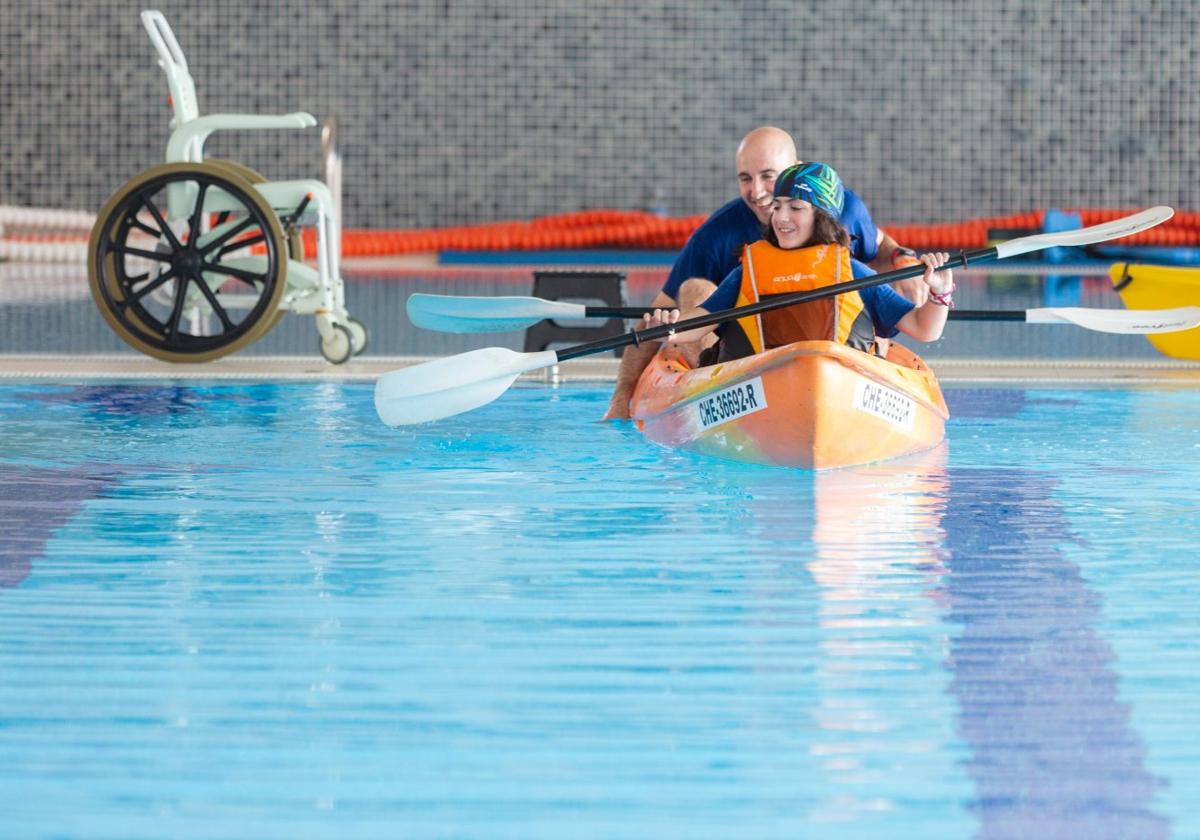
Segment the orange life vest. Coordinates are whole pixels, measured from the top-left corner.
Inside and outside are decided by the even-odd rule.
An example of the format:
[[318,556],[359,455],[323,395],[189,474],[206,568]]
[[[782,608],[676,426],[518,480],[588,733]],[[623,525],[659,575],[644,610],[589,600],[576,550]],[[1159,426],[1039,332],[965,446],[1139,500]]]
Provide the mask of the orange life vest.
[[[875,329],[858,292],[850,292],[741,318],[729,325],[721,342],[720,361],[732,360],[798,341],[825,339],[873,353]],[[764,240],[745,247],[742,257],[742,278],[736,305],[740,307],[779,295],[812,290],[848,281],[853,277],[849,250],[837,244],[819,245],[791,250],[779,249]]]

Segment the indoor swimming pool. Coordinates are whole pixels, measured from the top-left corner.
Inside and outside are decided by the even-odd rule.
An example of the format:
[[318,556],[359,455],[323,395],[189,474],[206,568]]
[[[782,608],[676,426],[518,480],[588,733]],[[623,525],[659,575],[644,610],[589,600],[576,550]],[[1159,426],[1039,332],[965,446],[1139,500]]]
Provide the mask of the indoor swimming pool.
[[[1200,81],[1198,0],[1079,3],[776,3],[386,2],[18,3],[0,12],[0,662],[0,840],[1200,840]],[[723,343],[701,363],[696,331],[715,328]]]
[[0,383],[0,500],[6,524],[0,555],[0,796],[10,836],[171,837],[973,837],[1185,837],[1199,835],[1200,749],[1195,547],[1200,541],[1200,392],[1185,388],[946,387],[951,414],[945,447],[919,459],[819,473],[726,463],[652,446],[629,425],[601,424],[607,386],[518,387],[480,411],[428,425],[390,430],[375,419],[369,382],[8,382]]

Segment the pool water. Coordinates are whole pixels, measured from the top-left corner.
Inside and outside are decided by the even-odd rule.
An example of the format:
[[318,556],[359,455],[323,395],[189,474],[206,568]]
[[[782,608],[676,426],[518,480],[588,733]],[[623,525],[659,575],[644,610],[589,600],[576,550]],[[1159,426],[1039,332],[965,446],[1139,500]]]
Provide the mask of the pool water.
[[0,384],[0,834],[6,837],[830,837],[1200,837],[1200,608],[1200,481],[1200,393],[1180,389],[946,389],[952,415],[945,448],[910,461],[818,474],[728,463],[657,448],[628,426],[596,423],[608,399],[604,386],[518,387],[490,407],[439,423],[396,431],[377,422],[370,384]]

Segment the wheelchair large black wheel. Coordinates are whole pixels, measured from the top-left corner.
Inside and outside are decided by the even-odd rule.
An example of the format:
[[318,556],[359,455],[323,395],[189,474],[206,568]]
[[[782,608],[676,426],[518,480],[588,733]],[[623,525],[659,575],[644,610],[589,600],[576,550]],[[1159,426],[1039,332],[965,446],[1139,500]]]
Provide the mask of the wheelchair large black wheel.
[[107,322],[122,339],[145,354],[170,362],[202,362],[231,353],[257,340],[272,325],[286,286],[286,245],[277,215],[250,183],[228,167],[203,163],[174,163],[151,168],[125,183],[100,210],[89,243],[89,283],[94,300]]

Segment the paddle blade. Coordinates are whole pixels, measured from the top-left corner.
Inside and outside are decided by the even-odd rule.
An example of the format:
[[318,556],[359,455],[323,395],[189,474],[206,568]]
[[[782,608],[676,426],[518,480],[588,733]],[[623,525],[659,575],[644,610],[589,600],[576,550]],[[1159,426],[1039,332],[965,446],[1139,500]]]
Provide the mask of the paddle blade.
[[1000,259],[1056,246],[1077,247],[1120,238],[1144,231],[1170,219],[1175,213],[1169,206],[1156,206],[1132,215],[1073,231],[1040,234],[1010,240],[996,245],[996,258]]
[[480,333],[523,330],[547,318],[583,318],[586,308],[581,304],[542,300],[538,298],[511,296],[483,297],[460,297],[417,293],[410,296],[407,302],[407,314],[413,324],[424,329],[456,333]]
[[1194,328],[1200,325],[1200,306],[1186,306],[1172,309],[1146,310],[1112,310],[1088,308],[1066,307],[1042,309],[1031,309],[1026,312],[1026,322],[1039,324],[1069,323],[1094,331],[1121,334],[1149,334],[1173,332]]
[[377,379],[374,398],[377,414],[384,423],[391,426],[406,425],[437,420],[477,408],[493,401],[506,391],[521,373],[555,364],[558,360],[556,352],[548,350],[536,353],[520,353],[503,348],[484,348],[388,372]]

